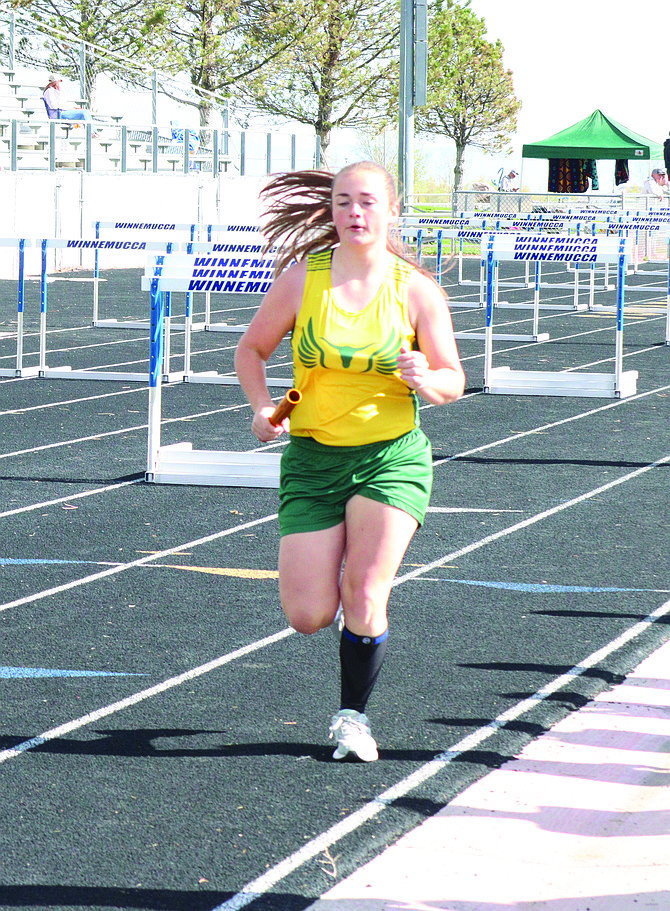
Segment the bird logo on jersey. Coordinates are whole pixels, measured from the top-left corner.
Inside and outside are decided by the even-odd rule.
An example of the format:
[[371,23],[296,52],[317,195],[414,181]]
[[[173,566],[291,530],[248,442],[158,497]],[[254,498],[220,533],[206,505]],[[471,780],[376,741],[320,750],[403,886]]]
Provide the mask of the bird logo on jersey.
[[297,352],[301,364],[308,369],[314,369],[317,365],[325,368],[329,366],[327,362],[329,350],[337,352],[342,369],[360,373],[372,372],[384,375],[393,374],[397,369],[397,360],[402,344],[402,340],[400,335],[394,328],[386,341],[371,350],[375,342],[359,347],[344,345],[337,345],[322,338],[318,340],[315,335],[312,318],[310,318],[299,340]]

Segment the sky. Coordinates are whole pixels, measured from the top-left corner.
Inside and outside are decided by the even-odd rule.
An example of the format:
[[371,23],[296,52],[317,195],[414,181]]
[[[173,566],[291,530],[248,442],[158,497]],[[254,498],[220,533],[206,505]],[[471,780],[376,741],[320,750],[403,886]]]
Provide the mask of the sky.
[[[598,109],[608,116],[644,136],[662,143],[670,131],[670,104],[667,99],[668,62],[668,0],[640,0],[636,3],[619,0],[561,0],[557,4],[540,0],[471,0],[471,9],[486,22],[488,40],[500,39],[504,49],[504,65],[512,70],[516,97],[522,102],[515,135],[512,139],[513,155],[493,158],[466,152],[466,178],[477,179],[476,169],[484,167],[483,177],[493,177],[501,165],[522,171],[523,184],[536,191],[546,189],[547,161],[520,158],[523,143],[539,141],[574,124]],[[602,192],[613,190],[613,164],[598,164]],[[640,182],[649,174],[649,163],[631,163],[631,184],[636,176]]]

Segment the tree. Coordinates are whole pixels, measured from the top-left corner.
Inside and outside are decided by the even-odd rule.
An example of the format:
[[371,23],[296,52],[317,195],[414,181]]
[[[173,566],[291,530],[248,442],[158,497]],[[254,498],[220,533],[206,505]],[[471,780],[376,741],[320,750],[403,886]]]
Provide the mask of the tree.
[[[50,52],[47,67],[78,78],[80,66],[79,42],[83,41],[96,47],[100,52],[87,47],[84,78],[84,92],[86,100],[91,104],[95,85],[95,76],[103,70],[113,77],[122,69],[127,76],[127,66],[118,66],[113,56],[105,56],[105,51],[139,60],[148,59],[160,44],[163,24],[165,20],[165,8],[148,0],[12,0],[11,5],[33,20],[36,31],[46,35]],[[27,48],[23,58],[35,65],[43,65],[40,55],[32,58]]]
[[397,126],[392,127],[394,128],[370,131],[363,130],[357,133],[355,145],[352,151],[356,158],[373,161],[381,165],[392,174],[397,173],[398,146],[398,137]]
[[244,85],[268,63],[281,54],[293,39],[287,32],[286,23],[273,16],[260,0],[180,0],[172,6],[163,49],[153,58],[156,66],[178,72],[188,72],[198,100],[201,128],[208,124],[213,94],[231,96],[239,86]]
[[[243,35],[251,30],[250,23],[263,17],[260,0],[175,0],[169,5],[161,0],[10,0],[32,19],[36,29],[48,36],[49,57],[46,66],[78,79],[80,66],[79,42],[86,42],[85,98],[91,103],[97,73],[101,72],[129,83],[146,87],[150,85],[154,69],[177,74],[188,73],[193,92],[185,91],[165,80],[159,81],[159,91],[182,103],[199,107],[201,126],[208,124],[214,94],[223,91],[260,65],[257,57],[250,61],[248,42]],[[30,62],[44,66],[42,54]],[[53,39],[54,33],[63,37]]]
[[512,72],[504,68],[502,57],[503,49],[499,39],[494,44],[487,40],[485,22],[468,9],[470,0],[460,3],[455,0],[439,0],[429,14],[428,39],[428,88],[427,105],[415,110],[415,127],[417,131],[447,136],[454,141],[456,149],[454,173],[454,189],[460,189],[463,177],[463,160],[467,146],[475,146],[489,152],[498,152],[504,149],[516,126],[516,118],[522,104],[514,95]]
[[[228,97],[239,122],[248,122],[252,111],[313,126],[320,142],[322,165],[325,161],[333,127],[389,122],[388,96],[397,82],[398,9],[394,0],[175,0],[170,5],[150,0],[10,0],[47,29],[59,29],[64,33],[108,51],[129,56],[139,65],[134,80],[146,85],[150,68],[176,73],[188,73],[194,96],[178,98],[182,102],[200,107],[200,127],[206,127],[215,95]],[[78,44],[66,41],[53,43],[49,65],[69,75],[78,75]],[[97,71],[115,75],[115,61],[94,51],[87,60],[86,86],[89,102]],[[160,91],[172,94],[163,84]]]
[[254,47],[267,53],[264,65],[253,75],[237,84],[233,90],[239,99],[269,114],[313,126],[320,143],[321,165],[325,165],[332,128],[353,125],[359,126],[388,119],[386,99],[388,87],[397,77],[398,12],[394,0],[268,0],[265,10],[271,21],[284,23],[289,40],[285,40],[284,48],[272,58],[267,52],[276,44],[276,35],[255,32]]

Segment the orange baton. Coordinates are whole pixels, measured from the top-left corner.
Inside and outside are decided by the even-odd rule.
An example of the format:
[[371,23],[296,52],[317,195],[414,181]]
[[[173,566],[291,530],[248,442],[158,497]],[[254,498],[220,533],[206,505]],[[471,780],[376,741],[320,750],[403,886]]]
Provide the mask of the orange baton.
[[270,423],[275,426],[281,423],[283,419],[287,417],[293,409],[302,399],[302,393],[297,389],[293,388],[288,390],[286,394],[269,419]]

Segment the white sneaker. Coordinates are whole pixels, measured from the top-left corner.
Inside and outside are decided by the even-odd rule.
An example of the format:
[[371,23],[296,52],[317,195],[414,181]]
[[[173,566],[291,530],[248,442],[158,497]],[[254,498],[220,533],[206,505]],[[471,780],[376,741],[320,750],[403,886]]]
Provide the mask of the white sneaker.
[[336,639],[339,642],[345,624],[345,620],[342,606],[341,603],[338,607],[335,617],[329,628]]
[[333,754],[333,758],[338,760],[346,757],[351,753],[353,757],[365,762],[378,760],[378,752],[377,745],[371,734],[371,730],[367,716],[352,709],[342,709],[332,717],[329,738],[337,741],[337,747]]

